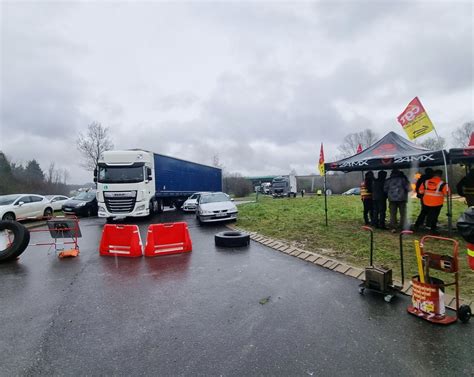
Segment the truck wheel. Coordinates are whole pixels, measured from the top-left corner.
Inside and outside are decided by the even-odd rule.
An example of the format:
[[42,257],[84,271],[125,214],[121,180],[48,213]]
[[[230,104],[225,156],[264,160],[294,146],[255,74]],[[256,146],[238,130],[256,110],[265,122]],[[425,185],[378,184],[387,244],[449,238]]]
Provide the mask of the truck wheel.
[[0,263],[5,262],[16,259],[20,255],[21,255],[28,246],[30,239],[30,234],[27,228],[21,224],[15,221],[0,221],[0,232],[5,233],[5,238],[11,242],[5,245],[2,243],[0,250]]
[[158,201],[156,199],[152,199],[150,202],[149,206],[150,210],[149,211],[150,215],[154,215],[154,214],[158,213]]
[[163,206],[163,201],[162,199],[158,199],[157,204],[157,212],[155,213],[163,213],[164,205]]
[[219,233],[215,235],[215,245],[223,247],[239,247],[248,246],[250,242],[250,238],[249,234],[237,231],[225,231]]

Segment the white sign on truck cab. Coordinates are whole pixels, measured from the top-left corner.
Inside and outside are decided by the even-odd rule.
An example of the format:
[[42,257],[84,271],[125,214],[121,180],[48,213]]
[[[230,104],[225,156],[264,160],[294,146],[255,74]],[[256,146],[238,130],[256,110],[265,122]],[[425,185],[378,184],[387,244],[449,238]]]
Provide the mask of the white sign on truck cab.
[[138,217],[150,215],[150,210],[158,211],[158,204],[155,197],[155,186],[153,181],[154,175],[154,162],[153,153],[139,150],[128,150],[124,151],[105,151],[99,160],[96,174],[97,186],[98,216],[107,218],[118,217]]

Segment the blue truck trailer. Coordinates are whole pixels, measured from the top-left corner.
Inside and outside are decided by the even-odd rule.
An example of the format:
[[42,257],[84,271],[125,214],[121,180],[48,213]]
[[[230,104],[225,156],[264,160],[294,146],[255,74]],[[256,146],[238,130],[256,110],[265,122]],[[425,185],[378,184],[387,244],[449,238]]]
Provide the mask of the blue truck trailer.
[[173,206],[179,209],[186,199],[195,192],[207,191],[211,192],[222,191],[222,169],[142,150],[125,150],[123,151],[110,151],[104,152],[99,161],[95,176],[97,184],[97,197],[99,209],[98,213],[99,217],[113,218],[118,217],[139,217],[161,212],[164,206]]

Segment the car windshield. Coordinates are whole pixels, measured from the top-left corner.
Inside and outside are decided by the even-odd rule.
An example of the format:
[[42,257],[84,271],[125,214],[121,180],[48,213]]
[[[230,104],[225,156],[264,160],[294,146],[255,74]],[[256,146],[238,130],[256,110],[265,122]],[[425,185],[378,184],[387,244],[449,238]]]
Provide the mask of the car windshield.
[[0,196],[0,206],[7,205],[8,205],[12,204],[15,200],[21,196],[22,195],[3,195],[5,196]]
[[194,194],[192,195],[187,199],[193,199],[194,200],[198,198],[200,196],[198,194]]
[[201,204],[219,202],[223,202],[230,201],[229,197],[226,194],[222,193],[217,193],[213,194],[209,194],[203,195],[202,194],[200,202]]
[[99,166],[98,178],[98,182],[103,183],[136,183],[144,181],[144,170],[143,165],[139,166]]
[[95,198],[95,192],[90,192],[91,191],[87,192],[81,192],[72,199],[79,200],[89,201]]

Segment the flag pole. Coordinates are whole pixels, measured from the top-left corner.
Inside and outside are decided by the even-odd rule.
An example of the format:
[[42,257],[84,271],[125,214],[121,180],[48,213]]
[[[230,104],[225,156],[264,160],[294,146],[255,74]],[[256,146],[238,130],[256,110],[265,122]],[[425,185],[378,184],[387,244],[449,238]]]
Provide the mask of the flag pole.
[[324,188],[325,206],[325,222],[326,228],[328,225],[328,212],[327,203],[327,199],[326,178],[326,168],[324,171]]
[[[452,196],[451,191],[452,191],[449,185],[449,177],[447,164],[447,160],[444,148],[441,151],[442,153],[445,171],[446,180],[446,184],[448,188],[447,202],[447,206],[448,228],[448,236],[452,236]],[[435,126],[433,124],[433,129],[437,138],[439,146],[440,144],[441,146],[441,141],[439,134],[438,134]]]

